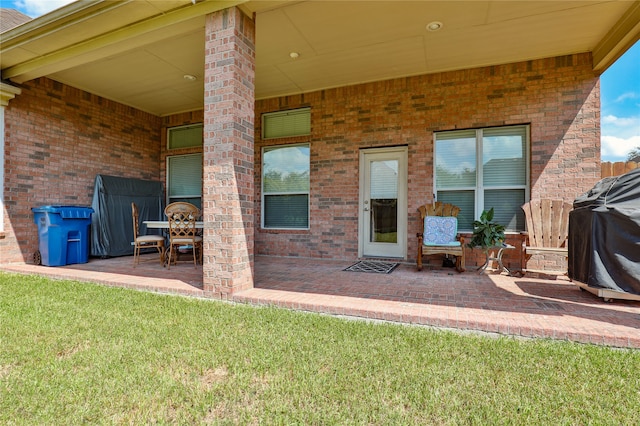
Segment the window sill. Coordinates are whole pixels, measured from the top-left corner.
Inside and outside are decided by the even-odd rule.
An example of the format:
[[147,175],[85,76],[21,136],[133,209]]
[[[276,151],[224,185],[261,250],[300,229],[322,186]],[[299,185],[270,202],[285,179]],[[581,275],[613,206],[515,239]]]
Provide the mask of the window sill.
[[261,228],[260,231],[261,233],[270,234],[309,234],[311,230],[307,229],[275,229]]

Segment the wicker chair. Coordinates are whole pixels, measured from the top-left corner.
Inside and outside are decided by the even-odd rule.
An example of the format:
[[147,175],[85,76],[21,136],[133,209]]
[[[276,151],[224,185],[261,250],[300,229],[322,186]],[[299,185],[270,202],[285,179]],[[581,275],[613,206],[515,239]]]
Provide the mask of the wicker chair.
[[172,263],[178,262],[179,250],[183,247],[190,247],[193,251],[193,262],[195,268],[202,255],[202,237],[197,234],[196,221],[200,214],[200,210],[192,204],[184,202],[175,202],[166,206],[164,211],[169,223],[169,252],[167,260],[169,270]]
[[139,214],[137,206],[133,201],[131,205],[132,210],[134,243],[134,267],[139,264],[140,258],[140,251],[144,248],[153,248],[157,249],[160,255],[160,262],[162,266],[164,264],[165,238],[160,235],[139,235]]

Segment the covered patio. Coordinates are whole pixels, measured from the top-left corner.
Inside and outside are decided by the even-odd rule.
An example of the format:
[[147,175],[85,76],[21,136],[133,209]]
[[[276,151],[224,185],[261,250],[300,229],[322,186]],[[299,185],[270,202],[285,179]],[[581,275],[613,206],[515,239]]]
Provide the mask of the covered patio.
[[[565,277],[512,277],[494,272],[479,274],[471,269],[461,274],[447,268],[418,271],[413,263],[402,263],[390,274],[384,274],[343,271],[354,262],[343,260],[306,259],[264,256],[255,256],[254,288],[238,292],[229,297],[228,301],[263,306],[271,306],[361,319],[389,321],[448,329],[531,338],[546,338],[620,347],[640,348],[640,302],[617,300],[606,302],[590,293],[582,291]],[[208,297],[203,290],[202,267],[195,268],[186,263],[168,270],[157,265],[156,255],[148,254],[138,267],[133,268],[131,256],[106,259],[91,259],[89,263],[54,267],[20,264],[2,265],[0,271],[35,274],[57,279],[70,279],[138,290],[194,297]]]

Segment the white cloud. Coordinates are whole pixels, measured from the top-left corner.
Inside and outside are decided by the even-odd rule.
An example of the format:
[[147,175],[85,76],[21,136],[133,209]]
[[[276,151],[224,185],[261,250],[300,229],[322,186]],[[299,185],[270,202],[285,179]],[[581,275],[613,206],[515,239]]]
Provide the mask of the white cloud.
[[637,93],[633,92],[626,92],[616,98],[615,102],[618,103],[622,102],[628,99],[636,99],[640,98],[640,97]]
[[16,0],[14,4],[16,8],[17,8],[29,16],[34,18],[40,16],[63,6],[67,4],[71,3],[76,0]]
[[631,127],[636,126],[637,129],[640,129],[640,119],[637,117],[619,117],[611,115],[608,115],[602,118],[602,124],[611,124],[615,126],[622,127]]
[[602,116],[602,126],[601,130],[602,138],[602,145],[604,145],[604,141],[606,137],[613,138],[618,141],[627,140],[635,140],[637,144],[637,138],[640,138],[640,116],[623,117],[619,117],[612,115]]
[[635,148],[640,147],[640,135],[636,135],[625,139],[613,136],[601,136],[601,151],[602,161],[609,161],[613,162],[620,161],[626,161],[628,153]]

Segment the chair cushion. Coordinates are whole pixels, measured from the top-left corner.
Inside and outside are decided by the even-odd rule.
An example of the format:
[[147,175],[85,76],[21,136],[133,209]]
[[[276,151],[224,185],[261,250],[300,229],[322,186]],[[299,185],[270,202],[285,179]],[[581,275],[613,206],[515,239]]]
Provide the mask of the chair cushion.
[[459,246],[460,242],[456,241],[457,227],[458,222],[456,217],[426,216],[424,220],[424,233],[423,244],[427,246]]
[[194,236],[196,237],[184,238],[173,238],[171,239],[171,243],[175,245],[178,244],[188,244],[196,242],[201,242],[203,241],[202,237],[198,236]]
[[164,237],[163,237],[159,235],[145,235],[141,236],[137,236],[137,241],[140,243],[146,243],[153,242],[164,241]]

